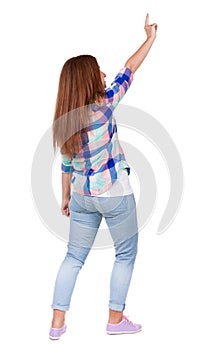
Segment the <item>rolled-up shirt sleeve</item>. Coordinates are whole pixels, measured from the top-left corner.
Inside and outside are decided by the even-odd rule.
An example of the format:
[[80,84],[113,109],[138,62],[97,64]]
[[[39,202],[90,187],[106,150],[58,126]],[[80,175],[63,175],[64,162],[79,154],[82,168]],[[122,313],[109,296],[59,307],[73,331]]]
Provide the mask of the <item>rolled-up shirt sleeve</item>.
[[71,159],[66,155],[61,153],[61,171],[65,173],[71,173],[73,172],[73,168]]
[[132,71],[129,68],[125,67],[120,70],[115,79],[112,83],[110,87],[106,89],[106,96],[105,98],[107,103],[111,103],[112,104],[117,105],[125,94],[130,86],[133,80],[133,75]]

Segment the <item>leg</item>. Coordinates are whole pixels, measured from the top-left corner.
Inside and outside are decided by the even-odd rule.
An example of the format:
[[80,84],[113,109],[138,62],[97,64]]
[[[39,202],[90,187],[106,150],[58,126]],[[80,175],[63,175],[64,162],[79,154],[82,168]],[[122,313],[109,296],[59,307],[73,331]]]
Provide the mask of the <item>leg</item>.
[[66,256],[59,270],[56,280],[52,306],[53,310],[53,315],[52,328],[60,328],[64,322],[65,312],[69,309],[71,297],[73,292],[77,277],[84,263],[92,246],[100,224],[102,216],[95,211],[88,211],[85,207],[82,196],[73,195],[70,204],[70,231],[67,255]]
[[128,291],[132,276],[135,260],[137,252],[137,247],[138,233],[123,243],[117,245],[115,249],[116,249],[115,260],[110,283],[110,300],[109,305],[110,309],[109,318],[109,323],[118,323],[121,321],[125,307],[125,303]]
[[121,203],[116,208],[106,215],[106,221],[110,230],[111,235],[113,239],[115,247],[115,260],[111,277],[110,285],[109,318],[109,323],[118,323],[121,321],[128,291],[132,275],[137,252],[138,231],[135,200],[133,195],[124,196]]
[[54,309],[53,326],[51,326],[55,328],[59,328],[56,324],[63,323],[64,319],[65,312],[69,310],[70,303],[71,297],[73,292],[77,277],[88,255],[90,248],[77,247],[69,243],[68,246],[68,251],[66,256],[58,272],[55,284],[53,300],[52,308]]

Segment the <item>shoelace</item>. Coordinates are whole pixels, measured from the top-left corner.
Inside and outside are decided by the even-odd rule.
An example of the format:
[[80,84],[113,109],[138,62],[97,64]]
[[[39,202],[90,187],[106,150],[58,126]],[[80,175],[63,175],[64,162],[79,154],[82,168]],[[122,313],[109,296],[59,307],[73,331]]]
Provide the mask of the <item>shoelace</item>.
[[132,321],[131,322],[127,316],[124,316],[124,319],[130,324],[134,326],[134,323]]

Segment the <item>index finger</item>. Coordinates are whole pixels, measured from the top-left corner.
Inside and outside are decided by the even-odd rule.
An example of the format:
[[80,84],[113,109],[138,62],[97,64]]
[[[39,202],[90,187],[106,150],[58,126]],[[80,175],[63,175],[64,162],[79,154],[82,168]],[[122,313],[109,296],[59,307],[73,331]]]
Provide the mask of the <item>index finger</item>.
[[145,26],[149,25],[149,14],[147,13],[145,22]]

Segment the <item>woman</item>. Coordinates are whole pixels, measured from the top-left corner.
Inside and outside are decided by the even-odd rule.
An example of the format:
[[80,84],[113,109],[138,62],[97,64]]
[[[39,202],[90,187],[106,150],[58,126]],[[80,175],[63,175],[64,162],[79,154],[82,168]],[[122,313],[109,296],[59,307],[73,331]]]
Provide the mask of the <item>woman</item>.
[[[115,118],[113,116],[113,111],[128,89],[133,79],[133,75],[144,60],[150,49],[156,37],[157,24],[149,24],[149,15],[147,14],[145,24],[146,40],[134,54],[127,60],[123,69],[119,72],[110,88],[106,89],[105,74],[101,71],[95,58],[89,55],[83,55],[69,59],[64,65],[61,72],[53,126],[53,136],[54,148],[60,148],[62,156],[62,214],[70,217],[70,230],[67,254],[59,270],[56,280],[52,305],[53,317],[49,335],[51,339],[58,339],[66,331],[65,318],[65,313],[69,310],[70,302],[77,276],[85,261],[92,246],[102,219],[104,217],[108,226],[115,248],[115,260],[111,277],[110,286],[109,315],[106,331],[109,334],[135,333],[141,330],[141,325],[133,323],[124,316],[125,303],[137,253],[138,232],[135,201],[128,177],[130,170],[119,142]],[[71,195],[71,183],[73,191]]]

